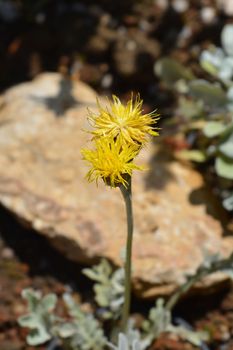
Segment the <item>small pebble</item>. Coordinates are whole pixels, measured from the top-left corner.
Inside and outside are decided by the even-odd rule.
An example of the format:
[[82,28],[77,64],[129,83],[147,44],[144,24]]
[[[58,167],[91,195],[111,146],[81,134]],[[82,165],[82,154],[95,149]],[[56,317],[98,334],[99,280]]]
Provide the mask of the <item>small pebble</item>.
[[108,73],[104,75],[101,82],[101,86],[106,89],[107,89],[108,87],[109,89],[112,84],[113,80],[113,76],[109,73]]
[[167,9],[169,5],[169,4],[168,0],[155,0],[155,5],[157,5],[160,9],[164,11],[167,10]]
[[135,41],[131,40],[129,40],[126,45],[126,47],[129,51],[133,51],[136,50],[137,44],[136,45]]
[[35,18],[36,23],[41,24],[43,24],[45,22],[46,18],[46,17],[45,13],[40,12],[40,13],[37,14]]
[[143,19],[142,20],[141,19],[139,23],[139,27],[142,31],[146,32],[150,30],[151,28],[151,24],[147,21]]
[[172,6],[175,11],[179,13],[183,13],[184,12],[189,8],[189,4],[187,0],[173,0],[172,2]]
[[1,254],[3,259],[12,259],[14,256],[14,252],[11,248],[7,247],[2,250],[2,254]]
[[216,18],[216,12],[214,8],[212,7],[204,7],[201,11],[201,17],[202,21],[206,24],[210,24],[214,22]]

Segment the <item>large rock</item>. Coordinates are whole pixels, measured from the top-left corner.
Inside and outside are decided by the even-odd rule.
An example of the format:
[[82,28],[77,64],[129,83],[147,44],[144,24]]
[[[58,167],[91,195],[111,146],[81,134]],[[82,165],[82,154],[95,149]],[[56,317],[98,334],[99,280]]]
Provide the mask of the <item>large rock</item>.
[[[100,257],[106,257],[117,264],[121,264],[121,257],[126,238],[125,207],[119,190],[107,188],[101,182],[97,188],[95,184],[90,184],[84,179],[87,169],[81,158],[80,151],[90,137],[84,130],[88,128],[86,107],[95,108],[96,93],[82,82],[71,83],[57,74],[43,74],[32,82],[25,83],[8,90],[0,99],[0,202],[39,232],[44,234],[61,250],[70,258],[79,262],[93,263]],[[222,238],[223,232],[210,198],[203,188],[203,178],[194,170],[175,161],[168,161],[163,155],[155,153],[154,146],[150,145],[142,153],[138,162],[151,167],[147,172],[135,172],[133,179],[133,192],[135,224],[133,256],[134,289],[140,295],[146,297],[169,294],[184,280],[185,274],[193,272],[202,261],[206,252],[219,252],[226,257],[233,249],[233,240],[229,238]],[[223,274],[216,274],[198,286],[202,289],[215,285],[226,278]]]

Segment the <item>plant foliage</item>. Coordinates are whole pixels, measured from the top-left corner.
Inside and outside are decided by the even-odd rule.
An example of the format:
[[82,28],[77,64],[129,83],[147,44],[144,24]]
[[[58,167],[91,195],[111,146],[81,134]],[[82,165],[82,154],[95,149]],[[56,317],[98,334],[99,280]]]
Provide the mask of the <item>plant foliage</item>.
[[204,71],[208,73],[210,78],[211,82],[195,77],[191,71],[181,64],[170,58],[165,57],[158,61],[155,66],[155,72],[162,80],[167,88],[177,91],[179,97],[178,102],[177,114],[183,118],[182,130],[190,144],[189,148],[179,152],[178,157],[208,164],[214,164],[214,171],[220,179],[219,184],[219,191],[222,198],[224,207],[228,210],[233,210],[233,187],[232,183],[233,177],[233,51],[232,49],[233,25],[228,23],[223,29],[221,35],[221,40],[222,48],[211,45],[208,50],[204,50],[200,56],[200,65]]

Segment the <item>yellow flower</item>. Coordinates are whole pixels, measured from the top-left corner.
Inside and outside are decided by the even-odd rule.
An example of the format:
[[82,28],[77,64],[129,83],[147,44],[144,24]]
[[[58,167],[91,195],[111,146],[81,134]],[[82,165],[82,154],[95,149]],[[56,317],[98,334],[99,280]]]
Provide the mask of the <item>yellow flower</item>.
[[128,144],[122,145],[119,139],[115,140],[113,138],[109,138],[101,137],[103,138],[96,139],[95,142],[96,149],[92,150],[88,149],[83,149],[82,151],[83,159],[87,161],[91,164],[91,168],[87,174],[87,178],[89,182],[96,181],[97,183],[99,179],[102,178],[104,182],[112,187],[115,187],[121,184],[123,184],[126,188],[128,183],[127,178],[132,175],[132,171],[135,169],[139,170],[143,170],[143,168],[136,165],[133,162],[134,157],[138,154],[138,147],[133,144]]
[[99,113],[95,114],[89,111],[89,119],[94,129],[92,133],[96,138],[106,136],[116,139],[119,138],[122,143],[133,143],[139,145],[145,144],[148,140],[148,135],[158,136],[155,125],[158,119],[158,114],[154,112],[143,114],[142,105],[143,101],[138,94],[135,99],[131,98],[126,105],[122,104],[119,98],[113,95],[112,98],[113,102],[110,102],[110,107],[103,108],[97,100]]

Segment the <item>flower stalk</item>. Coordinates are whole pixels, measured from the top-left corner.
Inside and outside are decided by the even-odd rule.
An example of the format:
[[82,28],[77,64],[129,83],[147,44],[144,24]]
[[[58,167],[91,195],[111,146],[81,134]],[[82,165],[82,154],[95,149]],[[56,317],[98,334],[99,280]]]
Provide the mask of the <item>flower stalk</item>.
[[133,218],[132,201],[131,180],[131,176],[128,182],[128,186],[126,187],[122,185],[120,187],[121,192],[123,196],[125,203],[127,219],[127,242],[126,246],[125,267],[124,265],[125,273],[125,283],[124,298],[124,302],[122,314],[122,322],[121,326],[122,328],[122,332],[126,333],[130,310],[131,298],[131,286],[132,254],[133,232]]
[[132,98],[125,104],[122,104],[119,98],[113,95],[108,107],[103,108],[97,99],[98,113],[89,112],[89,121],[93,128],[91,132],[93,138],[94,148],[90,149],[82,149],[83,159],[87,161],[91,167],[86,176],[89,182],[103,180],[106,185],[115,188],[119,187],[123,196],[125,204],[127,217],[127,237],[125,267],[125,280],[124,303],[122,315],[121,327],[123,333],[127,333],[127,328],[130,310],[131,296],[131,267],[132,253],[133,231],[133,221],[131,187],[131,178],[134,170],[146,170],[134,163],[134,160],[142,149],[147,143],[151,136],[158,136],[158,129],[155,125],[159,119],[159,115],[154,111],[150,113],[143,113],[142,106],[143,102],[138,94],[134,99],[132,94]]

